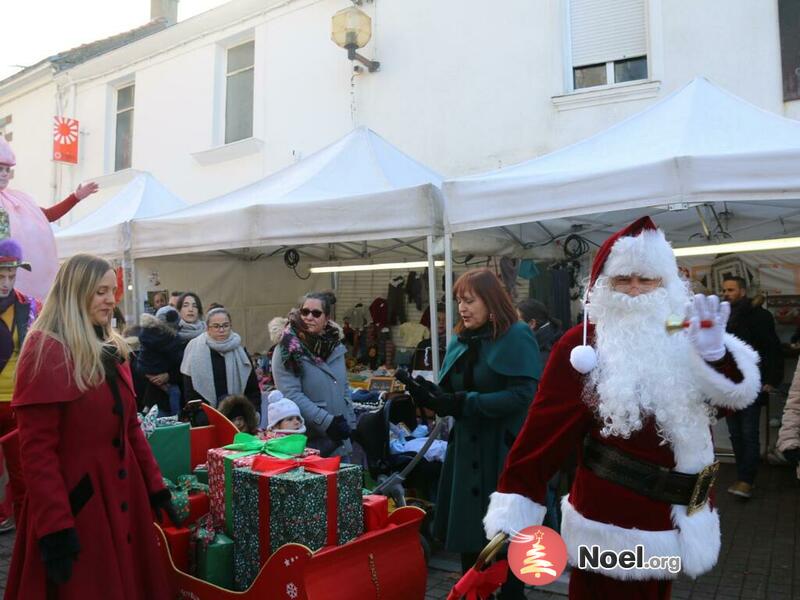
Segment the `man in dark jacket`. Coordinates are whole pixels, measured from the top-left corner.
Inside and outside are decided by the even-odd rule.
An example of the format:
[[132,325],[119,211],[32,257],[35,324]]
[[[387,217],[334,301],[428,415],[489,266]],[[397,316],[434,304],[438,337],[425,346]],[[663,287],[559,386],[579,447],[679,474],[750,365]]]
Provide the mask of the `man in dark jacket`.
[[776,333],[774,321],[772,314],[747,297],[746,281],[740,277],[729,277],[724,280],[722,292],[725,300],[731,303],[731,316],[726,330],[752,346],[759,353],[762,390],[758,400],[746,408],[732,413],[726,417],[737,466],[738,479],[727,491],[732,494],[746,499],[751,497],[760,457],[759,424],[761,408],[768,401],[769,393],[779,386],[783,379],[783,359],[780,341]]

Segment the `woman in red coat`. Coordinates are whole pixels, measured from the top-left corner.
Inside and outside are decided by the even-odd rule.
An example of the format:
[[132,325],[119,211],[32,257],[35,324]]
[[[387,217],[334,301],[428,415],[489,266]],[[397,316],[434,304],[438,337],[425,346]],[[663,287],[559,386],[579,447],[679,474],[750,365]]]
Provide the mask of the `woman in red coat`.
[[137,421],[126,343],[110,328],[117,280],[108,261],[89,255],[76,255],[61,266],[52,290],[21,351],[13,401],[19,430],[21,459],[26,488],[6,590],[5,599],[58,599],[155,600],[173,598],[155,539],[151,507],[171,511],[170,496]]

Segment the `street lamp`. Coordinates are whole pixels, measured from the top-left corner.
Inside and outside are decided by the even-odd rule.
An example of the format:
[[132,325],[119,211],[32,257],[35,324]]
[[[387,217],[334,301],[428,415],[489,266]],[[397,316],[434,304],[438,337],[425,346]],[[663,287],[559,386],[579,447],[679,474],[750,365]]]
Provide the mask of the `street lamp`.
[[370,72],[376,72],[380,66],[379,62],[369,60],[355,51],[367,45],[371,38],[371,18],[354,5],[336,12],[332,18],[332,29],[331,38],[338,46],[347,50],[349,60],[356,60],[365,65]]

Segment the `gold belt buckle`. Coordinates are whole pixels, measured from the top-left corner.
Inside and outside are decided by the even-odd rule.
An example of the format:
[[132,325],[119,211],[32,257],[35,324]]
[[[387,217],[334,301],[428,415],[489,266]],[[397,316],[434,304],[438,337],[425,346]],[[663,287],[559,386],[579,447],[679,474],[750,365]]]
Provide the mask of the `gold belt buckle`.
[[711,490],[714,484],[719,468],[719,462],[714,462],[703,469],[698,473],[697,480],[691,495],[690,501],[687,507],[687,515],[690,516],[701,509],[706,504]]

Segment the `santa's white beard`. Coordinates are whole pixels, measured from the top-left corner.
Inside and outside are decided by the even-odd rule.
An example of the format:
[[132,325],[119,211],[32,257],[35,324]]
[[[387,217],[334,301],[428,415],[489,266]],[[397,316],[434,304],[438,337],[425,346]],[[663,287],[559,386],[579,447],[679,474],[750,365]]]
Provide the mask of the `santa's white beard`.
[[681,441],[692,444],[705,444],[697,438],[698,427],[708,429],[709,412],[696,385],[692,364],[696,359],[694,350],[684,332],[668,334],[665,325],[675,306],[680,304],[683,292],[680,287],[669,290],[663,288],[635,297],[611,290],[606,280],[599,280],[590,294],[589,315],[595,326],[595,345],[598,361],[597,367],[590,373],[586,389],[589,401],[595,408],[604,425],[601,433],[605,436],[618,436],[626,438],[642,428],[644,419],[649,416],[655,417],[656,426],[663,439],[670,442]]

